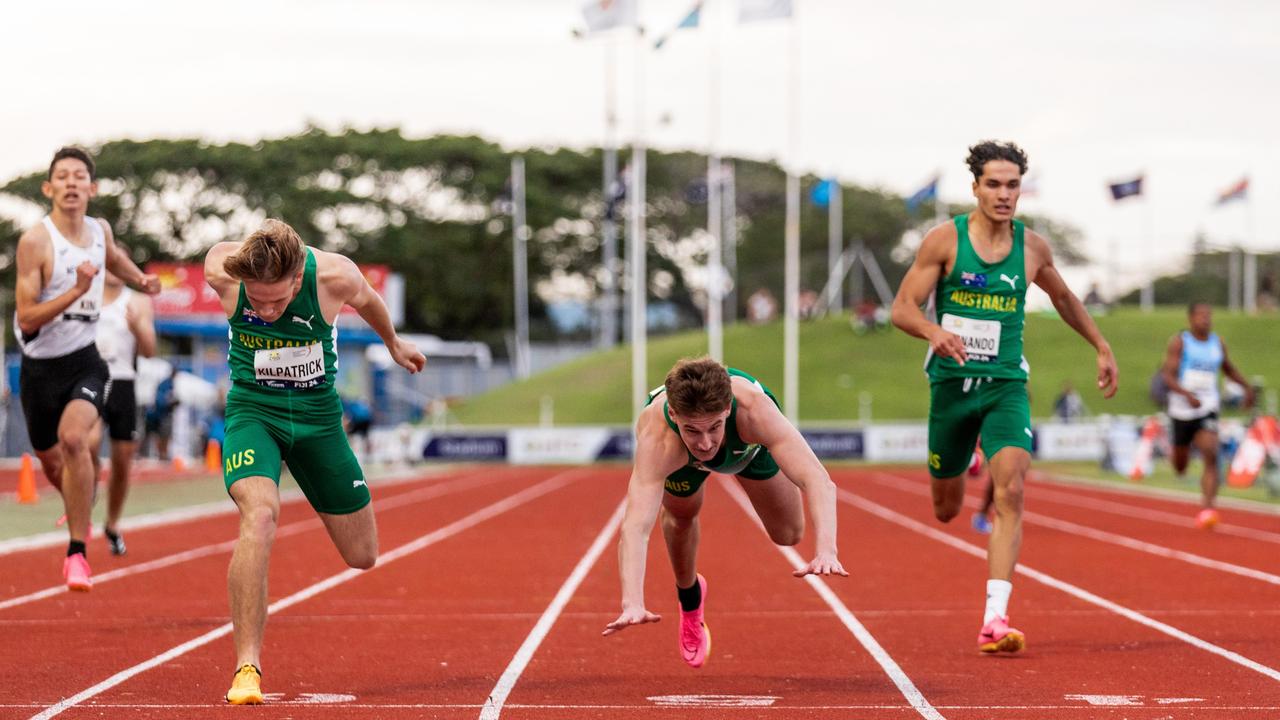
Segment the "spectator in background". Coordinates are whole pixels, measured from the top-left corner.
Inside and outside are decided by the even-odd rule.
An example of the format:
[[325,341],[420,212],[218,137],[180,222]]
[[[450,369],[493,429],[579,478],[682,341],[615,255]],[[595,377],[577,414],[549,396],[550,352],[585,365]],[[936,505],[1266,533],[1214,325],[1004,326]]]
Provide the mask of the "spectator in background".
[[1070,381],[1065,381],[1061,392],[1054,402],[1054,416],[1066,423],[1074,422],[1083,418],[1088,413],[1083,400]]
[[154,437],[156,447],[155,456],[162,460],[169,460],[169,442],[172,434],[174,410],[178,403],[175,391],[175,381],[178,371],[175,365],[171,370],[170,375],[157,385],[154,403],[146,410],[143,444],[144,449],[150,447],[151,441]]
[[747,320],[753,324],[761,324],[771,321],[776,317],[778,306],[776,299],[767,288],[760,288],[749,296],[747,300]]
[[[345,429],[352,442],[352,447],[358,454],[367,458],[371,451],[369,433],[372,422],[372,411],[368,403],[358,397],[344,398],[343,403],[345,417]],[[355,442],[356,438],[360,439],[359,446]]]

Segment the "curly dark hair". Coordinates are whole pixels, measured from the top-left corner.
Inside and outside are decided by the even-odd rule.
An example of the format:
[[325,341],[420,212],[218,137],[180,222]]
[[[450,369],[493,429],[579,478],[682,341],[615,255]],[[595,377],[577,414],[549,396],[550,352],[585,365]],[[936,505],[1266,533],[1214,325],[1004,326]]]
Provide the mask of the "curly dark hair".
[[969,148],[969,153],[966,163],[974,177],[975,181],[979,179],[987,162],[999,160],[1005,160],[1018,165],[1021,175],[1025,175],[1028,168],[1027,154],[1013,142],[1003,142],[991,140],[984,140]]

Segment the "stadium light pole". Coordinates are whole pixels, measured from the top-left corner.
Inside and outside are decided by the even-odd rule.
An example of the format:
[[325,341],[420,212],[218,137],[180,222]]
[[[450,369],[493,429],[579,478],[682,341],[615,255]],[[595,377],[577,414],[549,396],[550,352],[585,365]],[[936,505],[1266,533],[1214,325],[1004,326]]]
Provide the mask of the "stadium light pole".
[[529,342],[527,249],[528,229],[526,222],[525,191],[525,165],[523,156],[513,156],[511,172],[514,220],[513,218],[513,257],[515,336],[515,366],[516,376],[521,379],[529,377],[531,370],[529,354]]
[[[842,226],[842,187],[839,181],[833,178],[828,181],[828,208],[829,212],[828,243],[828,273],[833,278],[843,251]],[[828,313],[833,312],[839,314],[843,312],[843,277],[832,284],[832,295],[828,300]]]
[[602,260],[604,268],[603,279],[603,300],[600,306],[600,345],[606,349],[615,347],[618,340],[618,254],[617,225],[613,211],[615,206],[614,186],[617,181],[616,112],[616,42],[612,37],[605,43],[606,55],[605,79],[606,89],[605,134],[603,152],[603,178],[602,187],[606,203],[606,212],[602,224]]
[[707,304],[706,318],[709,354],[716,361],[723,362],[723,322],[721,238],[722,213],[721,206],[721,160],[717,150],[717,137],[719,130],[720,75],[719,62],[719,34],[722,22],[713,21],[710,33],[708,69],[708,87],[709,108],[707,174],[707,229],[710,236],[711,246],[708,252],[706,300]]
[[800,228],[799,206],[800,182],[796,167],[799,161],[799,118],[800,84],[798,76],[800,47],[797,3],[793,3],[789,29],[788,86],[788,149],[786,191],[784,285],[784,413],[793,424],[798,424],[799,394],[798,351]]
[[633,426],[644,407],[648,388],[646,376],[647,362],[647,282],[646,259],[647,244],[645,223],[646,203],[646,150],[644,142],[644,55],[647,48],[642,33],[638,31],[635,35],[635,133],[631,163],[631,176],[628,189],[629,209],[628,247],[630,283],[630,309],[632,360]]

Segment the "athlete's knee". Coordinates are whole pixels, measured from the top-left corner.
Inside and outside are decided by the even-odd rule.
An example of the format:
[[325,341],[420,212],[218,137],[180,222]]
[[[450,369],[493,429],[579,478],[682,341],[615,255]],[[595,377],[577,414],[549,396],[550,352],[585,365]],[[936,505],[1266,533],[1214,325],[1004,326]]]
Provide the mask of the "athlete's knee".
[[804,536],[804,521],[802,519],[797,522],[792,522],[786,523],[778,527],[771,527],[767,528],[768,534],[770,538],[775,544],[783,546],[793,546],[798,544]]
[[959,514],[960,506],[955,503],[943,501],[935,501],[933,506],[934,510],[935,518],[941,522],[946,523],[951,521]]
[[277,513],[275,507],[265,504],[243,508],[241,515],[241,538],[258,543],[269,544],[273,541],[277,523]]
[[61,428],[58,432],[58,442],[61,449],[64,454],[69,457],[78,455],[89,451],[89,444],[87,434],[77,429]]
[[1023,483],[1016,482],[996,486],[994,496],[995,505],[997,512],[1006,511],[1021,512],[1023,507],[1024,495]]
[[376,543],[370,546],[364,546],[347,550],[342,553],[344,560],[348,566],[354,569],[367,570],[373,568],[376,564],[378,556],[378,549]]

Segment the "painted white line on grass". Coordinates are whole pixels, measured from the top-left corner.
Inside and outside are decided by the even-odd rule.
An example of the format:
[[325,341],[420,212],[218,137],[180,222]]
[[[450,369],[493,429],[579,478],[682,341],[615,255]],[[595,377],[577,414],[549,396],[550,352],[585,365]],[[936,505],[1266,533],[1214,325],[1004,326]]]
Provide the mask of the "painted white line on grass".
[[[1076,586],[1019,563],[1015,571],[1085,602],[1098,606],[1152,629],[1261,674],[1274,680],[1280,681],[1280,671],[1209,642]],[[986,549],[961,540],[949,534],[901,514],[893,510],[843,489],[837,489],[840,500],[860,508],[872,514],[948,545],[985,561]]]
[[624,498],[566,580],[515,654],[488,697],[479,715],[480,720],[498,720],[507,698],[540,645],[577,589],[590,571],[617,530],[623,517],[625,506]]
[[[807,575],[803,578],[827,604],[846,627],[882,668],[910,705],[920,716],[933,720],[944,720],[944,716],[929,702],[897,663],[822,579],[813,575]],[[724,477],[722,482],[728,493],[744,512],[764,531],[764,527],[744,491],[731,479]],[[808,564],[791,546],[776,546],[794,569],[802,569]]]
[[[212,544],[94,575],[93,579],[95,587],[111,581],[169,567],[200,558],[233,551],[236,541],[232,540]],[[499,478],[489,478],[474,480],[461,476],[441,481],[424,488],[410,491],[375,503],[375,512],[381,512],[391,508],[414,503],[497,482]],[[68,588],[63,584],[0,601],[0,611],[66,593]],[[323,524],[317,517],[279,526],[275,534],[276,539],[293,535],[308,530],[322,528]]]
[[[1170,548],[1129,537],[1032,512],[1024,511],[1024,521],[1052,528],[1064,532],[1154,555],[1162,558],[1178,560],[1194,565],[1280,586],[1280,575],[1275,574]],[[898,482],[880,481],[885,485],[898,490],[924,496],[930,495],[930,490],[922,484],[912,481],[912,485],[904,485],[901,476],[877,473],[875,478],[890,478]],[[967,495],[964,499],[965,506],[980,507],[982,502]]]
[[[574,470],[559,473],[535,485],[489,505],[465,517],[382,554],[374,568],[364,571],[350,568],[273,603],[267,609],[268,616],[309,599],[325,591],[343,584],[365,572],[370,572],[459,533],[485,521],[566,485]],[[228,622],[198,637],[177,646],[148,660],[121,671],[101,682],[53,705],[33,716],[30,720],[48,720],[138,675],[231,633],[232,625]]]
[[[122,531],[130,531],[174,524],[217,516],[236,513],[236,507],[229,496],[220,500],[123,518],[118,529]],[[36,549],[65,545],[69,536],[65,528],[6,540],[0,540],[0,556]],[[374,479],[375,488],[393,486],[419,480],[436,479],[420,472],[405,472]],[[281,504],[305,499],[301,490],[295,488],[280,493]]]

